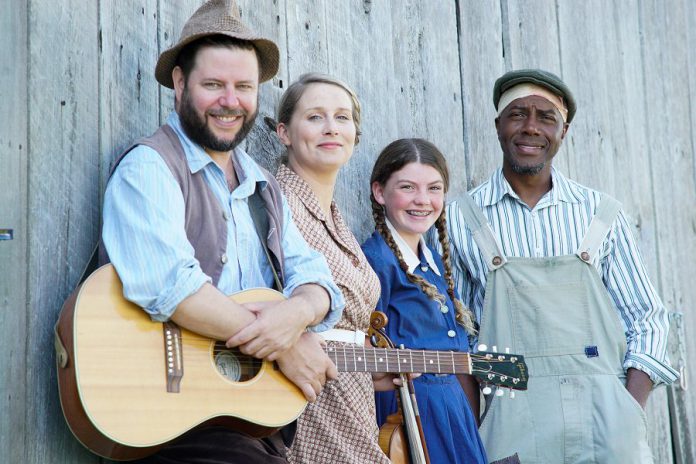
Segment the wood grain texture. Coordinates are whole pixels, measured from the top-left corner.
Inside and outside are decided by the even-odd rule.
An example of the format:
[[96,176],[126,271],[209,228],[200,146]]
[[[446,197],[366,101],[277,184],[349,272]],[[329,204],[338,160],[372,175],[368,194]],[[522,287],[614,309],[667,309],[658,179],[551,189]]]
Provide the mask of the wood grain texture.
[[[693,310],[694,300],[691,259],[696,251],[696,211],[692,206],[696,200],[696,186],[694,182],[694,149],[692,135],[694,126],[689,107],[680,103],[689,100],[688,89],[684,76],[689,76],[689,48],[687,31],[693,27],[694,18],[686,15],[688,2],[673,1],[667,3],[653,2],[640,4],[640,14],[643,36],[642,45],[645,58],[642,71],[645,84],[645,107],[647,134],[653,198],[655,205],[656,237],[656,252],[659,274],[655,282],[662,295],[667,307],[684,311],[685,334],[691,333],[696,327]],[[694,434],[693,421],[688,419],[681,422],[683,429],[677,430],[681,462],[693,462],[696,458],[693,439]],[[679,410],[674,412],[682,418],[693,418],[696,411],[693,394],[675,391]],[[688,336],[685,341],[688,356],[687,363],[692,372],[696,361],[692,340]],[[663,24],[671,24],[668,29]]]
[[27,337],[27,289],[26,285],[27,215],[28,121],[24,115],[28,104],[27,67],[27,4],[10,0],[0,0],[0,40],[4,45],[0,50],[0,98],[4,109],[3,114],[13,116],[0,119],[0,229],[13,229],[13,239],[0,241],[0,347],[4,356],[0,357],[0,419],[0,462],[25,462],[27,427],[25,412],[27,397],[26,371],[27,363],[25,349]]
[[28,82],[30,96],[27,109],[30,131],[28,206],[28,324],[26,360],[27,364],[27,396],[33,399],[26,405],[27,435],[26,462],[72,463],[78,460],[96,462],[73,438],[62,421],[56,393],[52,330],[59,308],[79,277],[96,241],[99,223],[98,108],[98,12],[96,3],[77,1],[59,2],[30,2],[28,23],[29,31]]
[[458,40],[461,71],[461,86],[463,122],[463,136],[465,148],[466,186],[468,190],[485,181],[503,160],[495,129],[496,111],[493,102],[492,91],[495,80],[505,72],[505,51],[502,39],[503,29],[501,3],[492,1],[478,2],[459,0],[458,5]]
[[125,0],[113,5],[108,2],[101,3],[99,19],[99,119],[100,192],[105,189],[111,162],[118,155],[138,137],[148,135],[155,131],[159,125],[158,111],[159,103],[158,84],[154,76],[154,70],[158,54],[158,23],[157,0]]

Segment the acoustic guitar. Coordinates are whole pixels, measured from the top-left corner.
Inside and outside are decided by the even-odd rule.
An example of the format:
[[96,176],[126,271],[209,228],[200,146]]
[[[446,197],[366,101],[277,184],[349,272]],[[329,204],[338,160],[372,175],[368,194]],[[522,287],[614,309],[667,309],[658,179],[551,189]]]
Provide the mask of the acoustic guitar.
[[[191,429],[204,425],[224,425],[257,437],[267,436],[296,419],[308,404],[299,389],[284,376],[274,363],[246,356],[236,349],[227,349],[223,342],[209,339],[169,323],[155,323],[141,308],[123,298],[121,283],[113,267],[106,265],[96,270],[65,302],[55,329],[55,340],[60,402],[69,428],[82,444],[96,454],[112,460],[131,460],[148,456]],[[327,353],[341,372],[379,372],[460,373],[476,375],[484,382],[523,391],[527,384],[527,368],[522,356],[496,353],[464,353],[373,348],[355,345],[326,347]],[[281,300],[285,296],[271,289],[252,289],[229,296],[238,303]]]

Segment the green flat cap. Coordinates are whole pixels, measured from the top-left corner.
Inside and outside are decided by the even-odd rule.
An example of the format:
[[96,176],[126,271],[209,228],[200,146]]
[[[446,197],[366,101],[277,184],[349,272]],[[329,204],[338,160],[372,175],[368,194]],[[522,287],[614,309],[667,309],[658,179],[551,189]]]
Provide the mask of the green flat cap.
[[521,69],[508,72],[496,80],[493,91],[493,99],[496,110],[498,109],[498,103],[502,94],[509,89],[519,84],[526,83],[535,84],[544,87],[555,94],[561,96],[566,104],[568,109],[567,122],[571,123],[576,111],[576,103],[571,91],[559,77],[552,73],[539,69]]

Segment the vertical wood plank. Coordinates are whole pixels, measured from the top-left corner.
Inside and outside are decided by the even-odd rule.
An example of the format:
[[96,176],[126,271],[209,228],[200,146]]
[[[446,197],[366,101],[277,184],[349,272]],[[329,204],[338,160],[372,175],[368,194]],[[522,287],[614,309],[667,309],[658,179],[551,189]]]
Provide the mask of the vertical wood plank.
[[104,192],[111,162],[118,154],[139,137],[151,134],[159,125],[159,85],[154,76],[154,70],[158,54],[158,26],[157,0],[125,0],[117,3],[107,2],[100,3],[99,18],[100,24],[99,87],[100,95],[99,116],[100,154],[102,158],[100,192]]
[[337,182],[335,197],[348,224],[361,242],[375,230],[371,214],[369,178],[377,155],[386,145],[398,136],[397,119],[401,118],[393,96],[397,88],[395,84],[393,46],[394,26],[392,22],[393,5],[388,2],[368,2],[361,0],[353,0],[344,2],[327,2],[326,18],[328,54],[330,58],[329,73],[345,81],[356,91],[361,104],[361,138],[349,163],[342,169]]
[[[602,5],[595,1],[582,2],[559,2],[558,27],[562,45],[562,56],[561,65],[566,83],[574,93],[578,107],[576,117],[571,124],[565,142],[569,173],[577,182],[614,195],[614,182],[613,167],[617,147],[625,147],[626,133],[620,127],[614,128],[620,116],[615,105],[625,95],[624,84],[609,77],[620,75],[618,50],[611,45],[618,43],[612,15],[599,15],[590,21],[589,17]],[[628,15],[621,23],[628,22]]]
[[[646,124],[652,181],[652,193],[655,206],[656,229],[659,272],[658,286],[668,308],[684,311],[685,334],[691,333],[696,327],[693,309],[696,302],[691,280],[693,260],[696,255],[696,211],[691,206],[696,200],[696,187],[694,179],[694,155],[693,134],[694,124],[689,106],[683,103],[690,100],[690,84],[685,84],[685,77],[690,76],[688,32],[694,26],[694,19],[687,16],[690,2],[675,0],[667,3],[658,1],[640,2],[640,14],[642,35],[641,48],[645,57],[642,71],[645,87]],[[677,451],[682,462],[696,462],[693,418],[696,412],[693,395],[673,388],[677,416],[682,419],[677,425]],[[687,367],[692,373],[696,365],[695,348],[691,339],[686,336]]]
[[28,117],[30,130],[28,222],[28,286],[29,292],[27,352],[27,402],[26,462],[76,463],[97,461],[71,435],[63,419],[58,402],[53,351],[53,326],[63,301],[76,282],[97,238],[99,221],[99,176],[98,155],[99,145],[98,38],[97,3],[69,0],[58,3],[33,0],[29,3],[29,92]]
[[0,414],[0,462],[26,462],[27,426],[24,415],[27,399],[25,344],[27,339],[26,249],[28,132],[26,113],[28,101],[26,77],[28,67],[27,44],[27,5],[23,2],[0,0],[0,11],[5,12],[0,17],[0,42],[4,44],[0,49],[0,99],[5,109],[4,113],[13,116],[0,119],[0,229],[13,229],[13,240],[0,240],[0,347],[4,355],[0,357]]
[[393,73],[397,108],[402,116],[397,118],[398,137],[420,137],[430,140],[445,154],[452,177],[452,196],[466,190],[466,167],[464,151],[463,121],[458,47],[454,46],[458,40],[456,3],[451,1],[430,2],[428,8],[421,8],[421,1],[414,0],[397,2],[402,8],[393,8],[392,21],[394,65]]
[[505,61],[502,37],[502,12],[498,0],[476,1],[459,0],[457,13],[459,21],[459,52],[461,67],[461,74],[463,125],[463,135],[466,157],[467,190],[482,183],[501,165],[502,155],[494,123],[496,113],[492,98],[494,81],[505,72]]

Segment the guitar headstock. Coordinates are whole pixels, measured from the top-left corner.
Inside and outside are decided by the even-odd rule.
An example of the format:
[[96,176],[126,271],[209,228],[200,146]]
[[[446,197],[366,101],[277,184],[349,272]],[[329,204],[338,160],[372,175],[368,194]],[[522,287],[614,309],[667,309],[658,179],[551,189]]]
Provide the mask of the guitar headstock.
[[[484,345],[480,345],[478,353],[472,353],[470,356],[472,364],[472,375],[481,380],[483,384],[509,388],[513,390],[527,390],[528,372],[527,366],[522,355],[506,353],[501,353],[494,351],[483,351],[488,348]],[[490,393],[490,386],[487,393],[484,387],[484,394]]]

